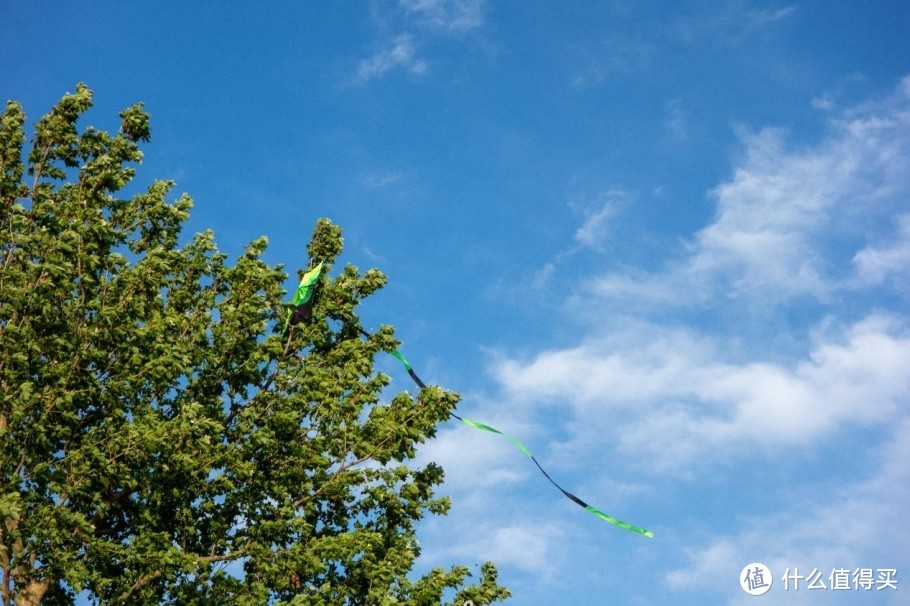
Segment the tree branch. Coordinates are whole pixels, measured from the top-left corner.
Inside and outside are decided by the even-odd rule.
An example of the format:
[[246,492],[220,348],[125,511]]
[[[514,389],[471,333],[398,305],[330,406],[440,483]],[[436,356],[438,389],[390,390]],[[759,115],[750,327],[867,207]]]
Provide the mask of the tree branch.
[[140,577],[129,589],[116,599],[116,603],[126,603],[133,594],[151,582],[163,576],[163,571],[157,570],[150,574],[140,576]]
[[[140,576],[132,586],[115,600],[116,603],[127,603],[134,594],[150,583],[162,577],[165,571],[159,569],[150,573]],[[196,556],[197,563],[201,566],[217,562],[233,560],[246,556],[248,552],[242,551],[216,556]]]

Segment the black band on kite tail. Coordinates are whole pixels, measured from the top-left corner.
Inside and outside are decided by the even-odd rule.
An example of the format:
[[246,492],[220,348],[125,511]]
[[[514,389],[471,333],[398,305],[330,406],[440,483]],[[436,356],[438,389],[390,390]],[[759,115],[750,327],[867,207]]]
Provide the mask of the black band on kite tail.
[[[404,365],[410,377],[420,389],[426,389],[427,387],[425,383],[420,379],[411,366],[403,356],[398,349],[390,353],[391,355],[401,361]],[[363,328],[358,329],[360,334],[369,339],[372,335],[365,331]]]
[[540,464],[534,456],[529,457],[549,481],[568,498],[577,504],[584,508],[588,508],[588,504],[573,494],[566,490],[555,481],[552,478]]
[[408,369],[408,373],[417,386],[422,389],[426,389],[427,387],[423,382],[412,369]]

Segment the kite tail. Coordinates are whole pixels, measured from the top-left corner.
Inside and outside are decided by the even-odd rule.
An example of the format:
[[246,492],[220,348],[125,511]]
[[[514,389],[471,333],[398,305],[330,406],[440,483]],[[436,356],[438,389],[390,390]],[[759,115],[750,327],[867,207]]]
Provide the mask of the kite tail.
[[[620,520],[603,512],[587,503],[558,484],[540,464],[530,451],[517,439],[495,428],[460,416],[450,411],[450,416],[475,429],[501,435],[510,441],[521,451],[530,458],[545,477],[552,484],[566,497],[593,515],[617,527],[639,534],[648,538],[653,538],[653,532]],[[419,377],[398,349],[389,353],[402,363],[411,378],[420,389],[425,389],[426,385]],[[361,329],[360,333],[369,338],[370,335]]]

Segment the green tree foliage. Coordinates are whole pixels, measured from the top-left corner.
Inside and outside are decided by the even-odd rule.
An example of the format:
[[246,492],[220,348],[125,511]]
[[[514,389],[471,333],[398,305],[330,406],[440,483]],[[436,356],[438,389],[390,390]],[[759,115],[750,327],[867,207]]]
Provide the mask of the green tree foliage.
[[[444,602],[487,604],[507,598],[491,563],[483,564],[473,585],[467,568],[435,569],[420,577],[411,571],[419,551],[414,524],[427,513],[445,514],[450,502],[433,494],[443,478],[441,467],[405,465],[456,404],[457,396],[437,388],[424,389],[416,400],[404,393],[383,404],[379,397],[389,378],[374,371],[373,358],[397,346],[390,326],[368,339],[360,338],[356,306],[386,283],[382,272],[345,266],[333,280],[324,273],[312,322],[283,329],[286,274],[262,261],[265,238],[252,242],[232,265],[215,246],[212,232],[198,233],[181,245],[179,235],[192,203],[186,196],[167,200],[173,183],[156,181],[141,193],[122,199],[116,196],[131,180],[142,157],[138,144],[150,138],[149,119],[140,103],[122,112],[121,128],[115,135],[76,123],[91,105],[92,93],[82,84],[36,123],[32,148],[23,158],[25,116],[19,104],[8,102],[0,126],[0,468],[0,605],[71,604],[80,591],[99,603],[154,604],[426,605]],[[308,257],[331,265],[343,247],[339,227],[320,219],[307,248]]]

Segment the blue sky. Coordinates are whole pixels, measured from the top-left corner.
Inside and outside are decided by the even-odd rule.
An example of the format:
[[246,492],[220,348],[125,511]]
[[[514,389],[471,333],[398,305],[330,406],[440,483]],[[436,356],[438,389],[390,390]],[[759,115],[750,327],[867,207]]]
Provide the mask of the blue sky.
[[[567,604],[752,604],[739,585],[740,570],[753,561],[769,566],[776,584],[764,598],[778,604],[899,604],[910,589],[910,210],[910,13],[904,1],[488,2],[484,0],[392,0],[371,2],[26,3],[9,1],[0,6],[0,98],[22,100],[32,122],[81,80],[94,89],[96,104],[85,123],[116,130],[118,110],[142,100],[152,115],[153,137],[138,182],[170,177],[197,202],[188,230],[215,229],[220,248],[231,255],[262,234],[272,243],[266,257],[293,270],[306,263],[304,245],[316,219],[326,215],[345,229],[347,263],[383,269],[391,283],[362,309],[365,325],[393,324],[422,378],[462,393],[461,413],[518,436],[565,487],[608,513],[653,530],[653,541],[607,526],[562,497],[509,442],[451,423],[419,455],[444,464],[453,512],[422,525],[420,567],[495,559],[516,606]],[[783,590],[786,568],[829,575],[833,569],[897,569],[898,591]],[[385,360],[396,389],[412,389],[406,374]]]

